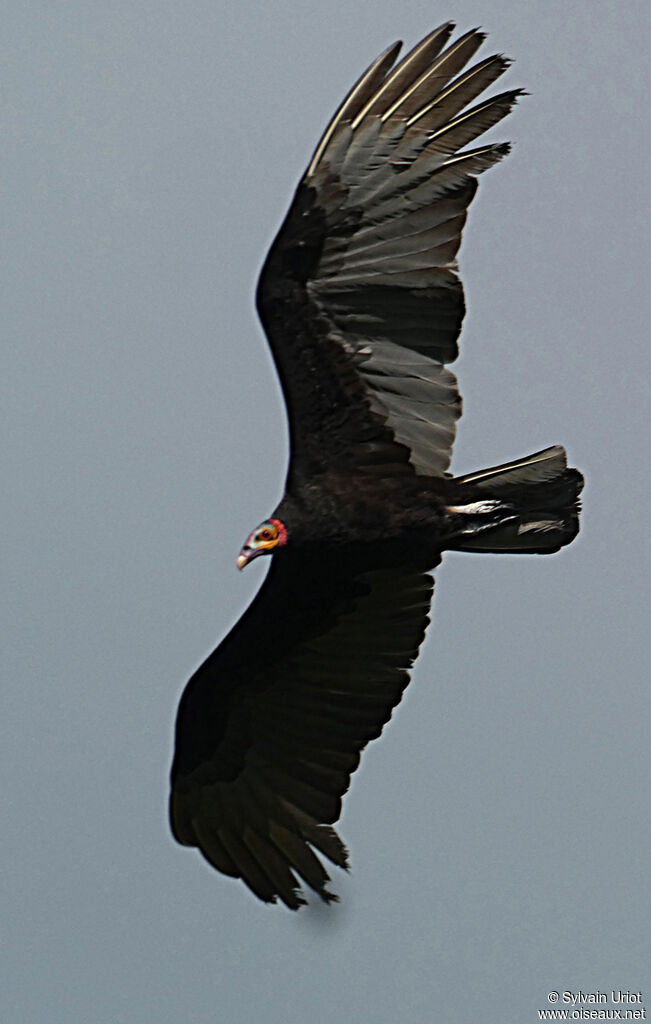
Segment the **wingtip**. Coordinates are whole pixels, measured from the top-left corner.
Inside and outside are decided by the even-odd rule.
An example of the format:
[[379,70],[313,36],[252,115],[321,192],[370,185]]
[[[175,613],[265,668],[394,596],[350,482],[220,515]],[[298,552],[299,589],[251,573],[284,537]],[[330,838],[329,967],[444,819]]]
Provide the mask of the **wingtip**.
[[457,42],[460,42],[473,37],[479,41],[479,45],[482,45],[486,40],[489,34],[479,26],[475,26],[462,35]]
[[321,900],[327,905],[335,904],[340,902],[340,898],[338,894],[332,892],[324,889],[323,891],[318,893]]

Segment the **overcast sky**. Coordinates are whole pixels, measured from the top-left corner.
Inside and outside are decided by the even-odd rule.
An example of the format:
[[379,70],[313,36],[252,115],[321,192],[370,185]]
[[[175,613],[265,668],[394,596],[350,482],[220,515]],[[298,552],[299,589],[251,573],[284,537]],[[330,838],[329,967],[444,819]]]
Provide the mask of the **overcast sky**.
[[[3,695],[0,728],[1,1021],[11,1024],[208,1024],[215,1021],[534,1024],[551,991],[641,990],[651,1016],[649,574],[649,262],[648,7],[644,2],[457,0],[444,8],[421,0],[326,0],[324,4],[162,0],[101,4],[19,2],[8,4],[3,309]],[[397,37],[410,45],[447,18],[490,32],[481,56],[504,51],[517,61],[506,80],[531,92],[492,137],[514,141],[514,154],[484,177],[467,226],[461,260],[469,307],[457,370],[465,404],[452,466],[460,474],[561,442],[587,478],[583,531],[575,545],[548,559],[448,555],[437,574],[434,619],[405,700],[354,778],[340,829],[352,852],[352,871],[333,878],[341,905],[298,913],[259,904],[242,885],[213,872],[198,854],[174,844],[166,823],[167,784],[176,704],[188,676],[238,617],[264,578],[264,564],[238,574],[234,561],[246,533],[272,509],[282,490],[288,439],[279,389],[252,303],[259,266],[325,122],[364,66]]]

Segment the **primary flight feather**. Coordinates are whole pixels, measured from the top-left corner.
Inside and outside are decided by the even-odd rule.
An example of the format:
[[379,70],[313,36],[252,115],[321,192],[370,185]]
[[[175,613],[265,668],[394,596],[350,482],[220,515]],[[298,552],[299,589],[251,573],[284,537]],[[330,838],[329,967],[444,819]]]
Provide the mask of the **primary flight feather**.
[[402,696],[427,626],[433,586],[431,574],[445,550],[549,554],[572,540],[577,532],[582,475],[567,467],[564,449],[557,445],[511,463],[455,478],[447,473],[461,404],[454,375],[443,365],[454,360],[465,306],[455,260],[478,175],[509,152],[506,144],[475,145],[475,140],[509,113],[520,90],[478,98],[509,66],[504,56],[492,56],[464,70],[485,38],[475,29],[451,43],[452,23],[437,28],[396,65],[400,43],[380,55],[351,90],[322,136],[261,272],[256,304],[273,353],[289,416],[291,456],[284,498],[247,539],[236,562],[241,569],[258,555],[274,555],[269,574],[247,612],[186,685],[178,711],[170,809],[173,833],[180,843],[197,847],[217,870],[243,880],[260,899],[297,909],[304,901],[301,880],[327,902],[333,899],[322,857],[345,868],[348,854],[333,825],[365,744],[380,734]]

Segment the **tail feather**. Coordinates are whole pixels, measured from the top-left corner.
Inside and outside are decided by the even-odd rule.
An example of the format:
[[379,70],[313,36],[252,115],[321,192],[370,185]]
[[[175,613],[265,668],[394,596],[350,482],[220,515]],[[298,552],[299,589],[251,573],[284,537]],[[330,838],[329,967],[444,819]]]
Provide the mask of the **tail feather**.
[[501,553],[552,553],[572,541],[578,532],[580,507],[579,496],[583,486],[583,478],[577,469],[568,468],[564,447],[554,446],[519,460],[457,478],[456,483],[471,486],[476,496],[502,502],[511,514],[506,521],[466,533],[458,538],[455,549]]

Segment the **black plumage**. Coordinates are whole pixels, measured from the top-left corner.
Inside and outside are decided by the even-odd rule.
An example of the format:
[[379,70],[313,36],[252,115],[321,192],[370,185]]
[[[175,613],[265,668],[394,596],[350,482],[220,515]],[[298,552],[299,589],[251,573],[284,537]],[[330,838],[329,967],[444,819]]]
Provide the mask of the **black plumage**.
[[327,901],[334,899],[320,854],[344,868],[348,852],[332,827],[364,746],[381,732],[402,695],[427,626],[433,583],[430,574],[445,549],[548,553],[570,542],[577,533],[581,474],[569,468],[559,445],[512,463],[453,479],[447,471],[461,405],[455,378],[443,365],[455,358],[465,304],[455,262],[468,207],[477,189],[477,176],[508,153],[508,144],[467,147],[508,113],[520,93],[516,89],[474,102],[509,67],[507,59],[495,55],[463,71],[485,37],[474,29],[449,45],[452,24],[436,29],[396,66],[399,43],[379,57],[353,88],[323,135],[264,265],[257,290],[258,311],[272,349],[289,415],[291,456],[285,494],[276,511],[249,536],[237,560],[240,568],[262,553],[275,555],[267,579],[243,618],[188,682],[178,711],[171,803],[172,832],[181,843],[197,847],[216,869],[243,880],[260,899],[297,909],[303,902],[300,879]]

